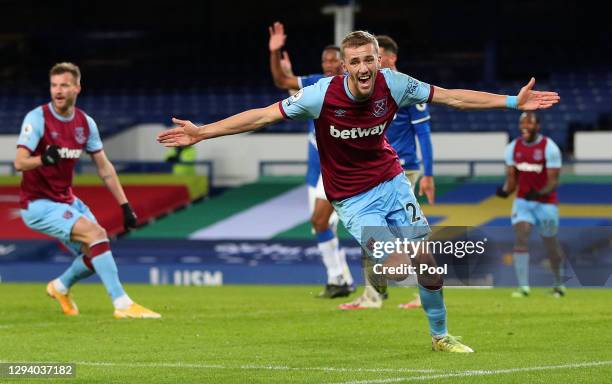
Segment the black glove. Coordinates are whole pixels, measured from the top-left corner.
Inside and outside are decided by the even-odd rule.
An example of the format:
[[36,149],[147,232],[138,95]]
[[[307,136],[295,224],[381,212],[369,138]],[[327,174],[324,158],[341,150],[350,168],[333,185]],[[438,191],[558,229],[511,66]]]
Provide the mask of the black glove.
[[179,162],[179,156],[178,154],[174,154],[176,155],[168,156],[166,159],[167,162],[171,163],[175,163]]
[[183,152],[183,147],[176,147],[174,150],[174,154],[166,158],[166,161],[172,163],[176,163],[180,162],[180,157],[182,150]]
[[532,188],[530,191],[525,194],[524,199],[530,201],[536,200],[544,196],[539,192]]
[[48,146],[44,152],[41,156],[41,160],[43,165],[45,166],[56,165],[59,161],[61,157],[59,151],[60,147],[57,145],[53,144],[53,145]]
[[507,198],[509,195],[509,193],[508,192],[504,190],[503,186],[498,186],[496,190],[496,195],[499,197],[503,198]]
[[135,228],[137,224],[137,217],[135,213],[128,202],[121,205],[121,206],[123,213],[123,221],[125,229],[127,230],[131,228]]

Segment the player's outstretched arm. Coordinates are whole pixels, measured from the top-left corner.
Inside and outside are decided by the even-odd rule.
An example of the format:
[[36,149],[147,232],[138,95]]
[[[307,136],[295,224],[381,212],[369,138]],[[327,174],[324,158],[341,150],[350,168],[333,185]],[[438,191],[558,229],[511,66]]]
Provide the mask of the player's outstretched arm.
[[274,83],[278,87],[284,89],[299,89],[299,85],[297,77],[291,72],[291,67],[288,72],[283,66],[284,61],[285,66],[290,63],[287,53],[281,53],[281,49],[285,43],[286,37],[283,24],[279,22],[275,22],[269,29],[270,37],[269,41],[270,61],[270,68]]
[[267,107],[249,110],[232,116],[220,121],[198,127],[190,121],[173,118],[173,122],[177,127],[162,132],[157,135],[157,141],[161,144],[167,147],[187,146],[192,145],[200,141],[217,137],[237,134],[256,130],[270,124],[283,120],[278,103],[275,103]]
[[542,91],[534,91],[535,78],[531,78],[528,84],[522,88],[517,96],[509,96],[476,91],[457,89],[446,89],[438,87],[434,87],[434,93],[432,99],[432,103],[443,104],[455,108],[465,110],[490,109],[497,108],[509,108],[530,111],[549,108],[560,101],[560,97],[556,92]]

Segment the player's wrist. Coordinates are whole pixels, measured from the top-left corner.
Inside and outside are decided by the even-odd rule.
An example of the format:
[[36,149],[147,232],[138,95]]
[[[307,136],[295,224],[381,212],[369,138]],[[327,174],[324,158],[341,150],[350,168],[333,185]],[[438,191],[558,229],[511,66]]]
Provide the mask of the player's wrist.
[[510,192],[506,191],[503,185],[501,185],[497,187],[496,192],[497,197],[506,198],[510,195]]
[[511,96],[507,95],[505,100],[506,108],[511,109],[518,109],[518,97],[516,96]]
[[125,202],[125,203],[120,204],[120,206],[124,212],[126,211],[130,211],[131,213],[132,209],[131,206],[129,202]]

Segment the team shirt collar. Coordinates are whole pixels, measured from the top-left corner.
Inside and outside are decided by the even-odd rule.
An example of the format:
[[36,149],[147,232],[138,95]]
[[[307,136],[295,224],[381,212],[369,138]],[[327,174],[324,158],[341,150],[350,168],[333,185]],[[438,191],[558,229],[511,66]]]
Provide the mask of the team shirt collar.
[[543,136],[542,134],[538,134],[538,135],[534,141],[530,143],[526,142],[523,138],[521,138],[522,142],[525,146],[533,146],[539,144],[543,138]]
[[73,112],[70,116],[66,117],[64,117],[57,113],[54,108],[51,101],[48,104],[49,109],[53,115],[54,117],[63,122],[69,122],[73,119],[75,115],[74,110]]

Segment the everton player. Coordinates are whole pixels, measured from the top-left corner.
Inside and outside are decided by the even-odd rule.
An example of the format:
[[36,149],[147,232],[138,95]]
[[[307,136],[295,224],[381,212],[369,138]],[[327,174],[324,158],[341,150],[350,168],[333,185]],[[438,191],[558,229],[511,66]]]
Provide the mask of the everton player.
[[[168,147],[194,144],[202,140],[255,130],[283,119],[315,119],[316,135],[326,196],[332,203],[344,225],[366,251],[371,267],[367,271],[367,278],[380,293],[388,279],[401,280],[406,278],[405,265],[410,264],[410,257],[415,255],[414,262],[434,266],[435,262],[430,254],[409,255],[394,250],[377,258],[373,251],[377,244],[389,244],[400,237],[416,240],[425,239],[431,232],[394,151],[387,142],[384,133],[399,107],[431,102],[466,110],[501,108],[528,110],[549,108],[559,101],[558,93],[532,90],[536,80],[532,78],[516,97],[459,89],[449,90],[424,83],[402,73],[380,68],[378,44],[374,36],[364,31],[354,31],[345,37],[341,45],[342,63],[348,74],[325,78],[282,101],[263,108],[249,110],[220,121],[199,127],[186,120],[172,119],[177,127],[160,133],[157,138],[160,143]],[[429,322],[433,351],[474,352],[447,331],[446,314],[442,291],[442,275],[420,274],[418,278],[421,301]]]
[[121,207],[126,228],[135,226],[137,219],[126,197],[113,166],[106,157],[95,120],[74,106],[81,89],[79,68],[71,63],[58,63],[50,69],[50,84],[51,102],[33,109],[25,117],[17,145],[17,152],[14,165],[17,170],[23,172],[21,187],[21,213],[23,221],[28,227],[59,239],[77,256],[70,267],[60,276],[47,284],[47,294],[57,300],[66,315],[77,315],[79,311],[69,292],[75,283],[96,273],[102,281],[115,307],[114,316],[118,318],[160,318],[158,314],[133,302],[122,287],[106,232],[98,223],[90,210],[72,191],[72,179],[75,165],[83,151],[90,154],[100,177]]
[[521,136],[513,141],[507,146],[505,154],[506,168],[506,180],[504,185],[497,190],[497,195],[505,198],[517,189],[517,194],[513,204],[511,220],[515,233],[515,242],[513,254],[513,261],[519,287],[511,296],[520,298],[528,296],[530,292],[529,283],[529,257],[528,242],[532,228],[536,226],[546,249],[554,277],[553,296],[564,297],[566,289],[562,282],[563,253],[557,235],[559,222],[558,203],[556,188],[558,187],[561,164],[561,152],[552,139],[541,134],[538,116],[532,112],[524,112],[520,117],[519,123]]
[[[308,148],[306,182],[308,186],[308,201],[311,214],[311,222],[327,273],[327,283],[324,290],[317,296],[321,298],[334,298],[347,296],[353,292],[353,279],[347,263],[344,251],[339,249],[339,242],[336,231],[338,218],[331,204],[326,199],[320,172],[320,164],[315,135],[315,128],[312,120],[308,120]],[[281,52],[286,40],[283,23],[276,22],[269,28],[270,36],[269,43],[271,72],[275,85],[293,94],[302,88],[314,84],[324,77],[342,74],[342,67],[340,59],[340,49],[336,46],[328,46],[324,48],[321,58],[322,73],[305,76],[296,76],[292,73],[291,64],[287,52]]]

